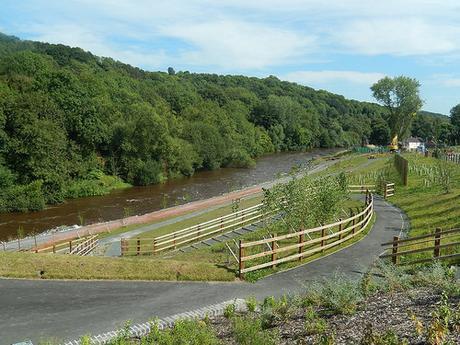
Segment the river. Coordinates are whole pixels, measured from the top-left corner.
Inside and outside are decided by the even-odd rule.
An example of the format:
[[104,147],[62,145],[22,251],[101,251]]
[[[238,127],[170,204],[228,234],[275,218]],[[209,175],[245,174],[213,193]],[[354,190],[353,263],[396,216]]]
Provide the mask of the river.
[[295,153],[281,153],[269,155],[259,158],[255,167],[247,169],[239,168],[225,168],[212,171],[202,171],[189,178],[182,178],[168,181],[162,184],[116,190],[105,196],[90,197],[68,200],[64,203],[47,207],[45,210],[35,212],[0,214],[0,240],[6,240],[9,236],[16,237],[18,228],[22,226],[25,234],[38,233],[64,225],[87,224],[118,219],[128,215],[138,215],[161,209],[167,206],[172,206],[196,200],[204,199],[216,196],[235,190],[273,180],[281,174],[288,173],[294,166],[304,166],[310,159],[337,151],[332,149],[316,149],[309,152]]

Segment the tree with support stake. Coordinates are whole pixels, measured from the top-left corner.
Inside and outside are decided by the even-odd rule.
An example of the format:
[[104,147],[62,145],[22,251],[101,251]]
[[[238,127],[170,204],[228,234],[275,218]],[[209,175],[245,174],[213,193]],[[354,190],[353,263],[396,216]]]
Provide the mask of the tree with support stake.
[[391,141],[390,150],[398,150],[398,140],[401,140],[408,136],[411,125],[413,120],[423,104],[419,94],[420,83],[415,79],[403,76],[399,76],[394,78],[386,77],[381,79],[376,83],[372,85],[371,89],[374,97],[379,103],[383,104],[388,111],[387,122],[390,128]]

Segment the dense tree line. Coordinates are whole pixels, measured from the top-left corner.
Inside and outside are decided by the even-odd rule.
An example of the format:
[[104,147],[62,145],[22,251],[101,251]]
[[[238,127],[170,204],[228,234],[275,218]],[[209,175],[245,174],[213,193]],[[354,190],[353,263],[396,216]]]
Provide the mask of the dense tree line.
[[78,48],[22,40],[0,34],[0,211],[40,209],[47,203],[58,203],[66,198],[103,193],[126,182],[137,186],[158,183],[166,179],[191,175],[199,169],[216,169],[222,167],[247,167],[254,164],[254,158],[268,153],[292,150],[304,150],[315,147],[348,147],[368,141],[378,144],[388,144],[389,134],[386,110],[377,104],[347,100],[341,96],[282,81],[273,76],[263,79],[240,76],[223,76],[174,71],[172,67],[166,72],[148,72],[110,59],[95,56]]

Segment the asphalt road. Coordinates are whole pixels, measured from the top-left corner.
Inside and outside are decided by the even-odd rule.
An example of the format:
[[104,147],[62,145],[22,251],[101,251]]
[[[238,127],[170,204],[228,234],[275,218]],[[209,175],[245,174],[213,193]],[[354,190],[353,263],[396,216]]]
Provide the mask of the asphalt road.
[[278,295],[303,291],[310,282],[333,275],[338,271],[352,277],[360,276],[382,251],[380,244],[399,234],[402,228],[407,224],[401,211],[383,200],[376,198],[375,205],[377,219],[370,234],[361,241],[350,247],[309,264],[267,277],[254,284],[244,283],[151,282],[119,281],[61,281],[39,280],[14,280],[0,279],[0,345],[13,343],[29,338],[37,344],[39,340],[48,339],[71,340],[86,334],[98,334],[118,328],[127,320],[137,323],[144,322],[154,317],[164,317],[228,300],[250,296],[262,298],[268,295]]

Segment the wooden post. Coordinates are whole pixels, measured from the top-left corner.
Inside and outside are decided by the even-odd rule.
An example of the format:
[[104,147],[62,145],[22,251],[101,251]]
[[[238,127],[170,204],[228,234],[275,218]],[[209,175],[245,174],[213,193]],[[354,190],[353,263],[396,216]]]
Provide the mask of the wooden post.
[[140,242],[140,238],[137,238],[137,251],[136,255],[140,256],[138,255],[140,255],[141,247]]
[[436,228],[435,232],[435,236],[434,245],[435,246],[434,251],[434,257],[439,257],[440,255],[440,249],[439,247],[441,243],[441,228]]
[[54,253],[56,253],[56,246],[57,245],[53,244],[52,251]]
[[399,264],[399,258],[396,254],[398,253],[398,244],[399,238],[398,236],[394,236],[393,238],[393,242],[392,253],[393,254],[392,259],[392,263],[395,265]]
[[240,279],[244,279],[244,275],[242,272],[242,271],[244,268],[244,261],[242,261],[242,259],[244,256],[244,248],[242,247],[243,241],[244,240],[239,240],[239,277]]
[[126,244],[125,239],[121,238],[120,242],[121,256],[124,256],[127,250],[127,242]]
[[[271,244],[272,250],[271,260],[273,263],[276,259],[276,240],[272,240]],[[275,268],[276,266],[276,264],[272,264],[272,268]],[[273,233],[272,238],[275,238],[276,236],[276,234],[274,234]]]
[[384,186],[384,199],[387,199],[388,191],[388,184],[387,182],[383,182]]
[[342,231],[343,227],[342,223],[341,222],[342,222],[342,218],[339,218],[339,223],[340,221],[339,225],[338,226],[339,236],[339,240],[343,239],[342,238],[342,234],[340,232]]
[[356,218],[353,218],[354,217],[354,213],[352,210],[350,211],[351,213],[350,217],[354,219],[352,219],[352,232],[354,235],[355,231],[355,227],[354,227],[356,223]]
[[152,253],[155,254],[156,252],[157,240],[155,239],[153,240],[153,244]]
[[72,242],[70,239],[69,244],[69,253],[73,252],[72,251]]
[[[304,240],[304,235],[303,233],[299,235],[299,242],[297,243],[302,244],[303,244]],[[299,254],[302,254],[303,252],[303,246],[299,246],[298,251]],[[302,261],[302,256],[300,256],[299,259],[299,261]]]
[[174,249],[176,249],[176,234],[174,233],[173,237],[174,241],[173,240]]
[[[321,236],[322,238],[325,237],[326,233],[326,229],[322,229],[321,232]],[[325,240],[323,238],[321,241],[321,246],[322,248],[325,244]],[[321,251],[324,252],[324,250]]]

